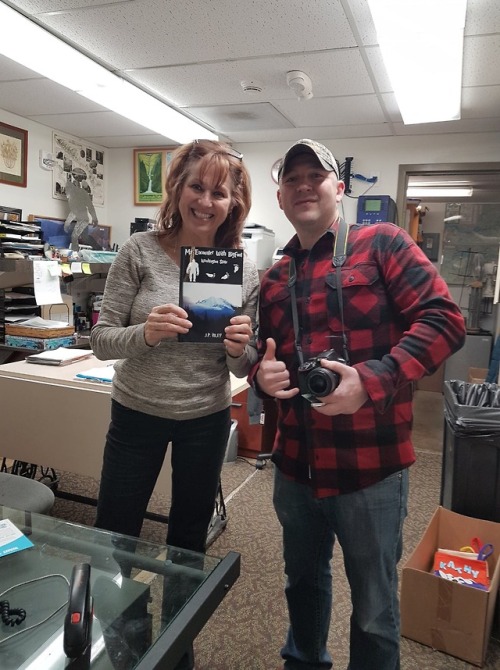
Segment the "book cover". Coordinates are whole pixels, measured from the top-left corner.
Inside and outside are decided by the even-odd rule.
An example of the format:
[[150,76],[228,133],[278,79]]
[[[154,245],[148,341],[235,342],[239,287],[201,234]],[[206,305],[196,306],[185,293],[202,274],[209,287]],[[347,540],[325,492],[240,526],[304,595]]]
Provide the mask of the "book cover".
[[243,260],[243,249],[230,249],[211,247],[196,247],[181,247],[180,292],[180,306],[185,309],[193,326],[187,334],[179,336],[179,341],[214,343],[223,341],[225,327],[229,325],[231,318],[240,312],[242,305]]
[[9,554],[15,553],[33,546],[33,543],[8,519],[2,519],[0,522],[0,557]]

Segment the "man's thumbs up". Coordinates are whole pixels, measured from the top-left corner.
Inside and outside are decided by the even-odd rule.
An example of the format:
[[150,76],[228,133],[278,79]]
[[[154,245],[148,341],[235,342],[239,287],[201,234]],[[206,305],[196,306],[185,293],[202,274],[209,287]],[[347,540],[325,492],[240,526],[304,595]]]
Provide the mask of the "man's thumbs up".
[[263,360],[269,361],[276,360],[276,344],[274,339],[269,337],[266,341],[266,351],[263,357]]
[[259,369],[256,375],[256,380],[261,390],[271,396],[280,399],[287,399],[293,397],[299,392],[298,388],[289,389],[290,381],[289,373],[285,366],[285,363],[276,359],[276,341],[272,338],[266,339],[266,350],[261,361]]

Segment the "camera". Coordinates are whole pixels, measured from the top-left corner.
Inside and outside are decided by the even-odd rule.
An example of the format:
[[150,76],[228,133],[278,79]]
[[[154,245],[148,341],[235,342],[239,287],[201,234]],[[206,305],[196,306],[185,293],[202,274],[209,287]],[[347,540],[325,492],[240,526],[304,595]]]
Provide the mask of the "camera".
[[303,363],[298,369],[298,384],[301,395],[311,402],[315,402],[317,398],[325,397],[334,391],[340,382],[340,375],[328,369],[321,366],[321,360],[337,361],[344,364],[346,363],[344,359],[338,356],[334,349],[330,349],[321,353],[317,356]]

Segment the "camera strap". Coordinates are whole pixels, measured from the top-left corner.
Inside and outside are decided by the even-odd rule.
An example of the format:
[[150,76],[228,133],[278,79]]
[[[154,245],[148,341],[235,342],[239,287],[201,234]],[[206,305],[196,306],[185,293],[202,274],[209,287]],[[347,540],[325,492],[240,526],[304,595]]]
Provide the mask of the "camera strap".
[[[342,337],[343,357],[347,364],[349,364],[349,360],[344,321],[342,289],[341,269],[346,259],[346,255],[349,227],[347,223],[340,217],[337,233],[335,235],[332,258],[332,264],[336,269],[336,273],[337,297],[339,305],[339,310],[342,328]],[[295,337],[295,346],[299,360],[300,365],[303,365],[304,359],[300,339],[300,331],[298,319],[297,301],[295,288],[297,277],[295,259],[291,256],[289,264],[289,272],[288,287],[290,288],[293,326]]]

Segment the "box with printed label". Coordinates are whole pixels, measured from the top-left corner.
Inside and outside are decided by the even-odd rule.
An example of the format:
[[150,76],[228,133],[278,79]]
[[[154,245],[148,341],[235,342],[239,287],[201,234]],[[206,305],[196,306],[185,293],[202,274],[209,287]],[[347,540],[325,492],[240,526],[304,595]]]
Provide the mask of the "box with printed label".
[[[500,580],[500,523],[460,515],[442,507],[438,507],[418,544],[402,569],[401,598],[401,635],[480,667],[484,665],[492,626]],[[487,590],[472,588],[458,581],[452,581],[433,574],[435,553],[439,548],[458,549],[470,544],[472,537],[493,545],[493,553],[487,558],[491,587]]]

